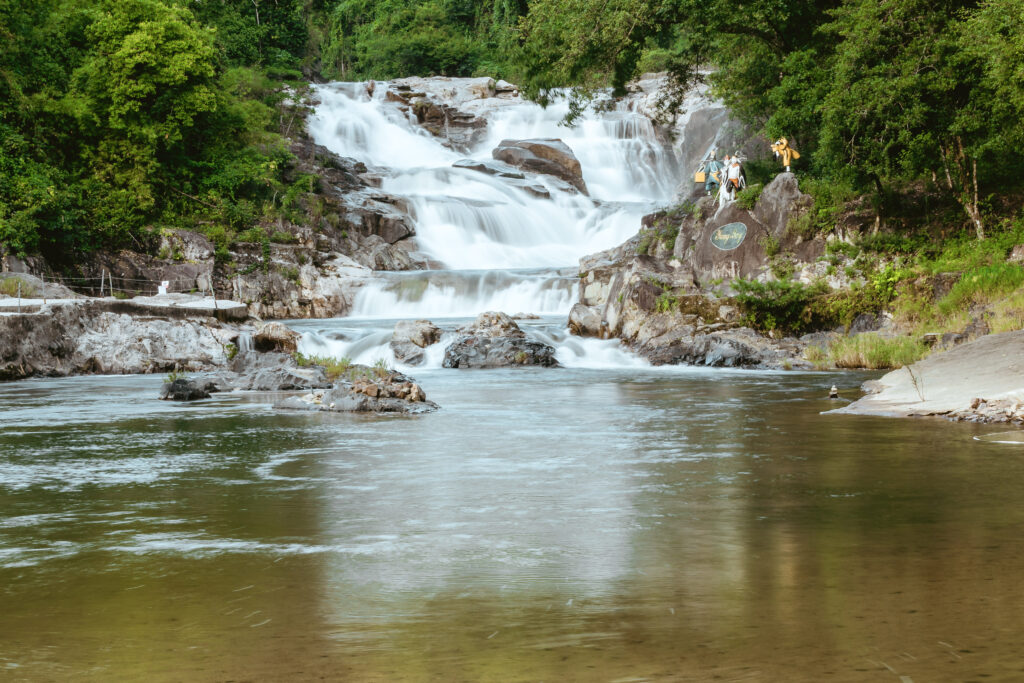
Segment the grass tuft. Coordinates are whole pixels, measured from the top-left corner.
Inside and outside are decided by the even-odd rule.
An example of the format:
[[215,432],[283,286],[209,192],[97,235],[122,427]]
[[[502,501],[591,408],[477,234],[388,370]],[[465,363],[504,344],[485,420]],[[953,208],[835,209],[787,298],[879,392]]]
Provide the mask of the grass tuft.
[[865,333],[840,339],[829,346],[828,360],[837,368],[894,369],[912,364],[927,355],[928,349],[922,341],[916,338],[904,337],[887,338],[874,333]]

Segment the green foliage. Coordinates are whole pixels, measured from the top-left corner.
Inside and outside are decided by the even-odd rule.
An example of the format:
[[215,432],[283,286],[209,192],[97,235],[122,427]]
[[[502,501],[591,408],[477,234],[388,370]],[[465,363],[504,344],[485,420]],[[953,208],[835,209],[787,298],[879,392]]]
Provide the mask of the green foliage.
[[959,281],[953,287],[947,295],[937,302],[937,308],[940,314],[946,315],[967,309],[974,305],[986,304],[1017,290],[1024,284],[1024,268],[1017,264],[1004,262],[979,267],[965,272]]
[[753,210],[763,190],[763,184],[758,183],[749,185],[737,193],[735,205],[740,208],[748,211]]
[[237,355],[239,351],[238,346],[232,343],[229,343],[224,346],[225,355],[228,361],[233,360]]
[[[224,263],[233,232],[255,225],[265,207],[274,210],[274,197],[286,195],[286,179],[291,157],[276,129],[284,113],[280,76],[289,64],[297,64],[306,47],[306,0],[251,3],[237,0],[199,4],[180,0],[43,0],[0,6],[0,241],[16,254],[41,253],[57,264],[77,261],[81,254],[97,248],[153,249],[151,225],[199,229],[214,240],[218,261]],[[254,46],[256,53],[245,57],[231,46]],[[259,29],[251,36],[238,29],[242,24]]]
[[656,310],[660,313],[668,313],[678,309],[679,307],[679,299],[671,293],[671,291],[666,290],[661,293],[656,301]]
[[927,355],[928,349],[920,339],[905,337],[883,337],[875,333],[864,333],[849,337],[844,337],[831,344],[828,350],[828,359],[834,367],[845,368],[892,369],[910,365]]
[[788,280],[775,280],[767,282],[761,282],[739,278],[732,283],[737,292],[736,299],[748,317],[748,321],[756,328],[766,331],[778,330],[783,332],[799,333],[812,326],[815,321],[811,319],[812,309],[810,305],[813,299],[825,293],[826,287],[821,284],[805,285],[801,283]]
[[489,75],[495,77],[509,76],[510,54],[515,45],[515,23],[526,10],[525,0],[496,0],[492,2],[474,2],[463,0],[342,0],[332,3],[323,49],[323,66],[326,76],[342,79],[386,79],[403,76],[424,76],[435,75],[458,76]]
[[334,357],[313,355],[309,356],[297,352],[293,354],[293,358],[300,367],[309,367],[318,366],[324,369],[325,374],[328,379],[332,381],[342,377],[348,377],[352,368],[353,368],[351,359],[347,357],[338,358]]

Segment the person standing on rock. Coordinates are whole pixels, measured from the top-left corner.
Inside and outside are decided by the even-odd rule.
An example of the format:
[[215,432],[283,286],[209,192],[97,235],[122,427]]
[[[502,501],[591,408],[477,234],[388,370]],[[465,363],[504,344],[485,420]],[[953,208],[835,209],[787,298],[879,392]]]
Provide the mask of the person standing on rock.
[[716,154],[713,150],[710,154],[709,160],[705,163],[704,168],[706,174],[705,179],[705,189],[708,196],[712,196],[712,186],[717,191],[720,187],[722,181],[721,174],[724,165],[716,159]]

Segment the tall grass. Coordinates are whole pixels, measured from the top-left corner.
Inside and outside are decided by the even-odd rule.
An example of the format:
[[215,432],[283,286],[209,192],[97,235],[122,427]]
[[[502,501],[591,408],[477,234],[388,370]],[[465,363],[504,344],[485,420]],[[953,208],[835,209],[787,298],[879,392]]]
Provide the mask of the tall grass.
[[0,293],[9,296],[14,297],[18,296],[20,283],[20,293],[23,298],[33,298],[37,291],[33,285],[18,277],[9,277],[4,279],[0,280]]
[[977,305],[986,305],[1020,288],[1024,281],[1024,268],[1014,263],[1001,262],[974,268],[964,273],[961,279],[937,304],[938,313],[945,315]]
[[927,355],[928,349],[920,339],[905,337],[886,338],[873,333],[865,333],[839,339],[829,347],[828,358],[835,367],[844,368],[893,369],[911,364]]

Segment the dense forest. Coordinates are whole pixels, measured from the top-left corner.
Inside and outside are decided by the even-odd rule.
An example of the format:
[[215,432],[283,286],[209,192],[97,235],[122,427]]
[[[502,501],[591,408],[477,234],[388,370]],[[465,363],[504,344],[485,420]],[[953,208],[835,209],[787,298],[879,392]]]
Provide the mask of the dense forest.
[[[0,4],[0,242],[12,251],[68,259],[97,248],[141,245],[160,227],[198,228],[221,242],[285,208],[303,181],[286,174],[291,160],[285,140],[295,117],[286,113],[310,80],[387,78],[409,75],[486,75],[518,82],[526,94],[543,102],[564,87],[581,107],[598,88],[621,89],[643,71],[668,71],[679,90],[705,79],[738,117],[769,137],[785,135],[804,153],[800,171],[848,194],[869,193],[877,202],[922,182],[943,191],[979,239],[993,222],[1013,213],[1024,169],[1019,151],[1024,135],[1024,0],[959,1],[955,0],[755,0],[727,3],[663,0],[3,0]],[[666,115],[679,101],[668,97]]]

